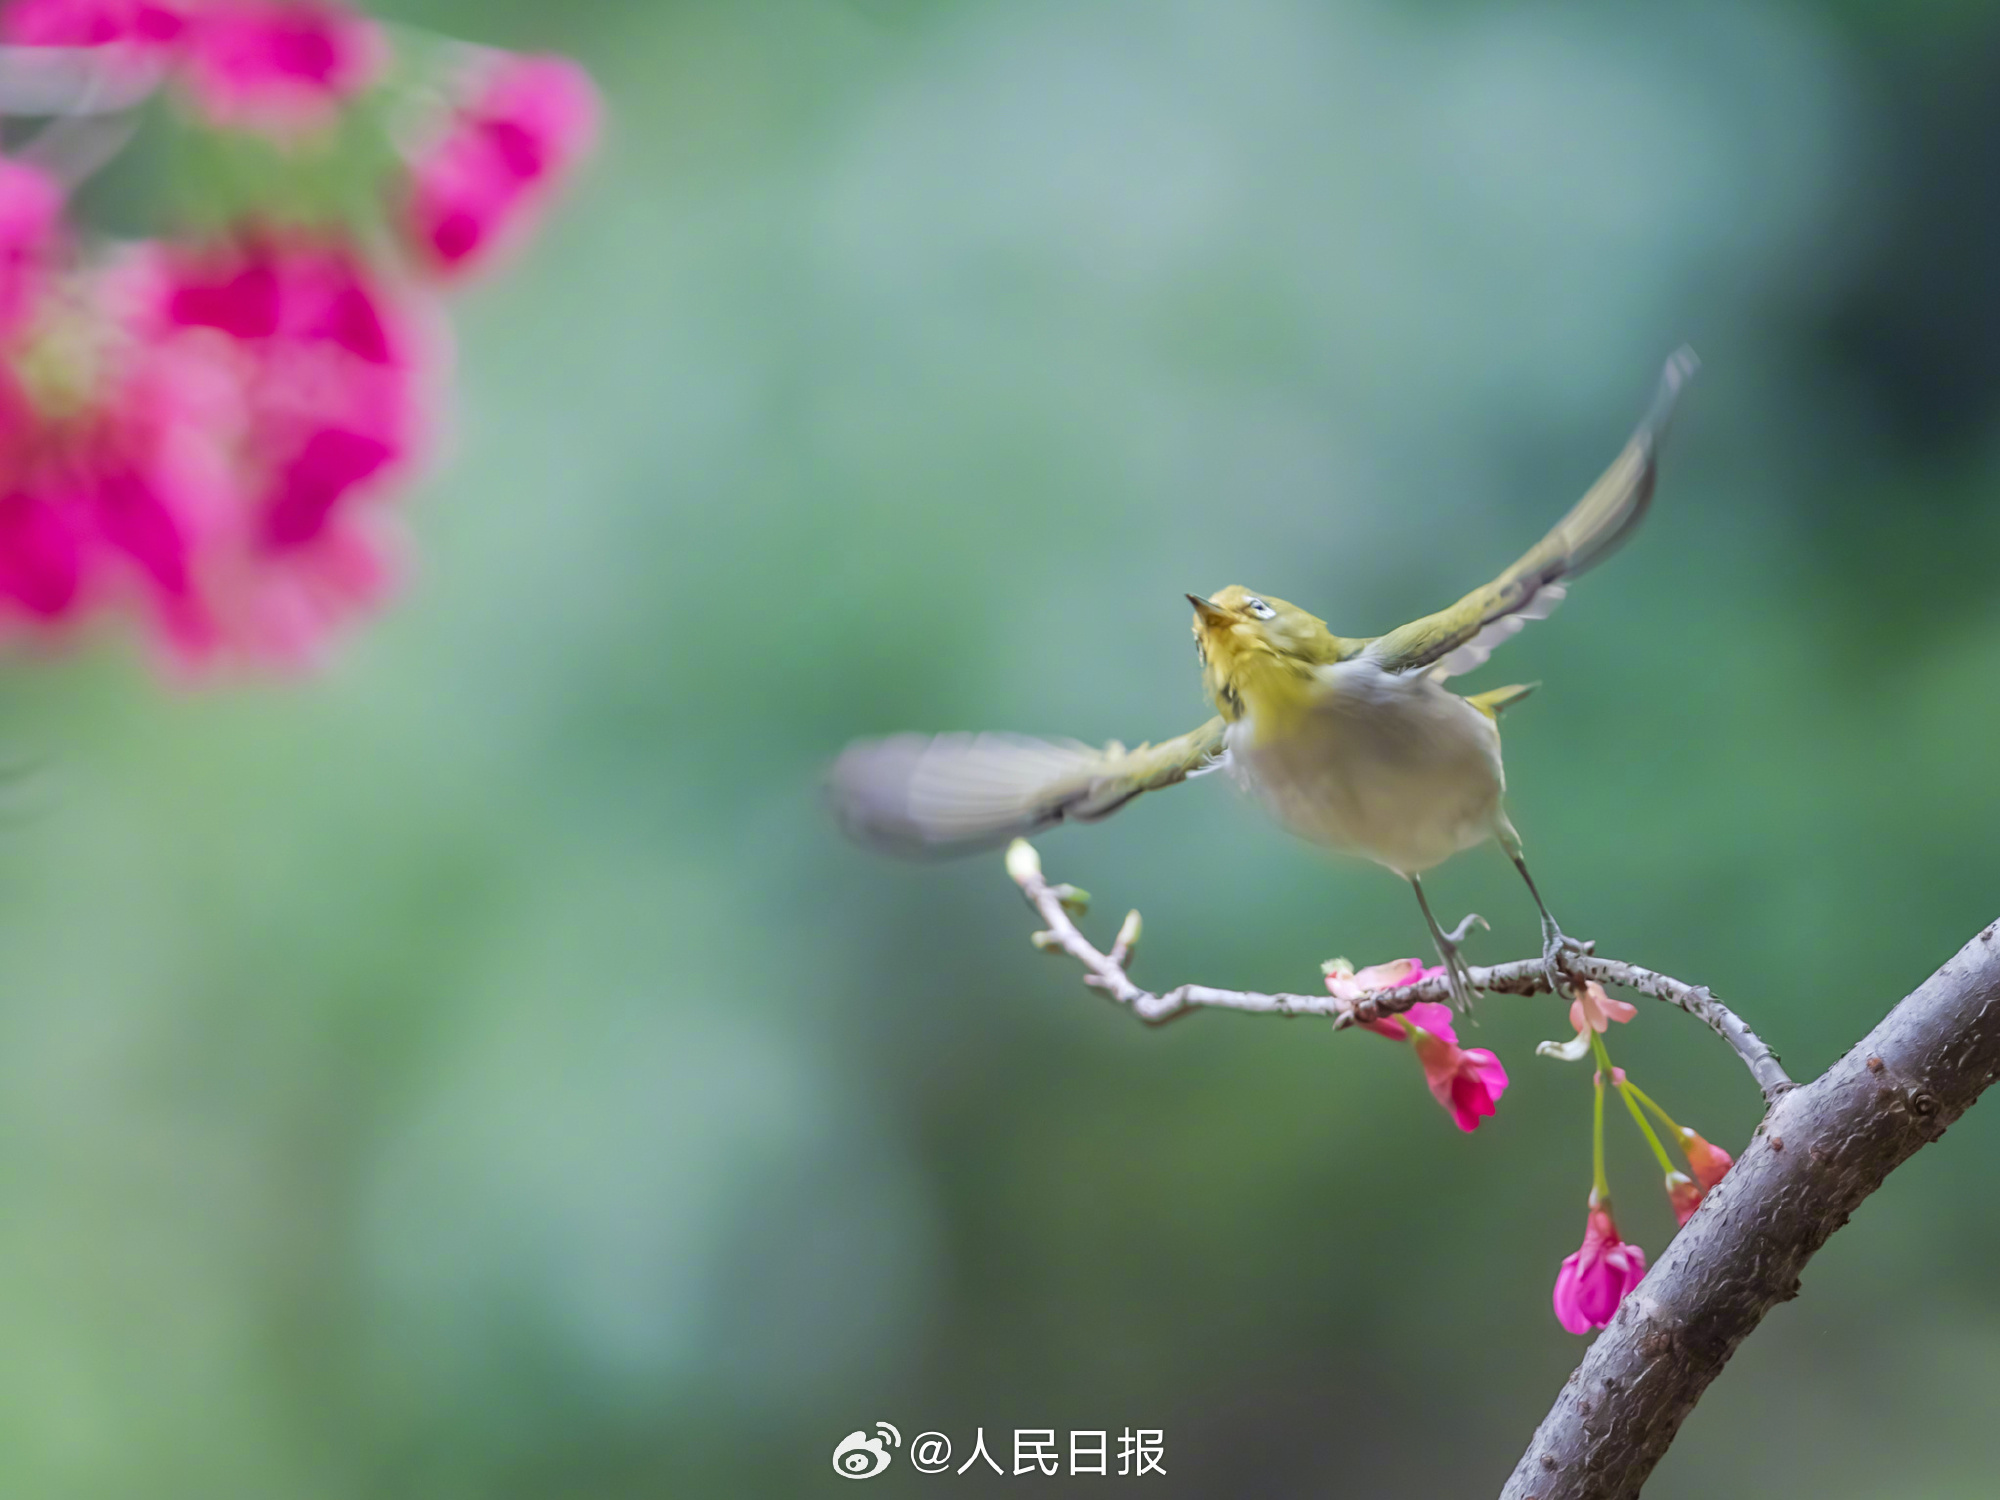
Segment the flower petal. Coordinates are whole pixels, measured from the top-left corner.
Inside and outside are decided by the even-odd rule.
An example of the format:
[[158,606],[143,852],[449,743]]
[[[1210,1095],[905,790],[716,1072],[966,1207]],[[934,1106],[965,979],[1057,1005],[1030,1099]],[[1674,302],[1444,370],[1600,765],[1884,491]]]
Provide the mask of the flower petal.
[[1590,1051],[1590,1032],[1581,1029],[1570,1042],[1561,1044],[1545,1040],[1537,1045],[1536,1055],[1569,1062],[1581,1061]]

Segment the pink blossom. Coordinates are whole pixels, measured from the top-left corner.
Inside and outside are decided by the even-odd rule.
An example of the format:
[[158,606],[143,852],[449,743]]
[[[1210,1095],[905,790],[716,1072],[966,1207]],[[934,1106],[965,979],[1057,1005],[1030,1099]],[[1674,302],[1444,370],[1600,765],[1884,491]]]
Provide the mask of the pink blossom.
[[1492,1051],[1482,1048],[1459,1048],[1447,1005],[1420,1002],[1402,1017],[1413,1028],[1411,1037],[1431,1091],[1462,1131],[1475,1131],[1480,1119],[1495,1115],[1498,1099],[1508,1086],[1507,1072]]
[[1733,1164],[1733,1158],[1728,1152],[1710,1143],[1692,1129],[1681,1127],[1682,1148],[1688,1159],[1693,1177],[1704,1193],[1717,1185]]
[[150,49],[176,40],[184,27],[183,7],[158,0],[11,0],[0,13],[0,39],[11,45],[32,46],[99,47],[128,43]]
[[1668,1195],[1678,1223],[1684,1226],[1706,1196],[1721,1180],[1733,1163],[1728,1153],[1712,1145],[1693,1130],[1679,1127],[1683,1150],[1689,1161],[1693,1177],[1677,1172],[1668,1173],[1666,1180]]
[[[1418,982],[1428,974],[1421,961],[1415,958],[1406,958],[1369,966],[1357,972],[1346,958],[1338,958],[1322,964],[1322,968],[1328,992],[1339,999],[1354,1001],[1376,991],[1402,987]],[[1428,973],[1442,973],[1441,966]]]
[[162,312],[167,323],[176,328],[208,328],[243,342],[272,337],[279,327],[279,287],[277,258],[262,241],[213,249],[205,258],[180,256],[167,268],[169,276]]
[[1595,1190],[1590,1197],[1585,1234],[1581,1247],[1563,1260],[1554,1288],[1553,1307],[1560,1324],[1569,1332],[1579,1334],[1608,1325],[1622,1299],[1642,1281],[1647,1263],[1642,1249],[1621,1240],[1607,1201],[1601,1203]]
[[0,400],[5,412],[0,449],[0,599],[14,619],[46,632],[74,625],[96,604],[129,596],[134,589],[184,601],[188,598],[187,556],[182,526],[171,510],[165,472],[156,472],[139,431],[101,391],[91,390],[82,404],[58,385],[45,392],[46,409],[37,408],[27,389],[9,379]]
[[9,611],[26,616],[30,622],[47,627],[72,618],[81,600],[86,553],[81,510],[62,490],[37,484],[38,475],[16,474],[0,495],[0,597]]
[[[1432,1093],[1462,1131],[1475,1131],[1481,1119],[1495,1115],[1498,1099],[1510,1083],[1504,1067],[1489,1049],[1459,1047],[1449,1007],[1435,1002],[1419,1002],[1396,1016],[1365,1024],[1378,1034],[1412,1043]],[[1400,962],[1418,967],[1418,972],[1387,984],[1375,984],[1369,988],[1398,987],[1443,973],[1441,966],[1424,971],[1413,959]],[[1353,976],[1352,983],[1383,971],[1399,969],[1401,965],[1385,965]],[[1336,976],[1329,972],[1329,988]]]
[[1601,1034],[1610,1022],[1627,1023],[1637,1015],[1637,1009],[1632,1003],[1610,997],[1597,981],[1586,981],[1571,1006],[1570,1017],[1573,1028],[1581,1035],[1587,1028]]
[[335,0],[210,0],[190,17],[180,45],[185,80],[200,110],[212,123],[286,134],[330,123],[336,108],[374,80],[387,55],[378,27]]
[[11,336],[28,321],[47,283],[61,227],[62,192],[54,181],[37,169],[15,160],[0,159],[0,340]]
[[192,569],[191,604],[174,615],[166,643],[185,666],[200,667],[223,651],[296,665],[312,660],[328,630],[381,599],[393,574],[386,555],[393,541],[379,505],[422,450],[427,423],[423,389],[438,360],[414,318],[347,245],[333,239],[264,232],[196,252],[156,249],[134,273],[136,321],[148,368],[163,372],[164,388],[202,407],[177,424],[211,478]]
[[407,214],[409,231],[420,254],[439,272],[456,275],[468,271],[520,233],[563,175],[591,146],[597,129],[597,97],[587,73],[579,65],[557,56],[511,58],[489,71],[475,97],[459,109],[439,139],[413,163]]

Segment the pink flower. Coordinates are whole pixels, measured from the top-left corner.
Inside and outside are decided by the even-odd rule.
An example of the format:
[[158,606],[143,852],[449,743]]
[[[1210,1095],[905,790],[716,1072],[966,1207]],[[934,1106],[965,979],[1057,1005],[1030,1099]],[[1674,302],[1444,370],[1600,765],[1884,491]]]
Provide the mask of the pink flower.
[[1569,1042],[1560,1044],[1548,1040],[1537,1045],[1536,1054],[1573,1062],[1583,1059],[1591,1050],[1592,1032],[1603,1033],[1611,1022],[1628,1023],[1638,1012],[1631,1003],[1609,997],[1600,984],[1587,980],[1571,1003],[1570,1019],[1576,1033]]
[[1492,1051],[1482,1048],[1459,1048],[1447,1005],[1420,1002],[1402,1016],[1412,1029],[1411,1039],[1424,1070],[1428,1087],[1463,1132],[1475,1131],[1480,1119],[1495,1115],[1498,1099],[1508,1086],[1508,1074]]
[[1724,1150],[1710,1143],[1692,1129],[1681,1127],[1682,1147],[1688,1159],[1694,1179],[1704,1193],[1716,1186],[1733,1164],[1733,1158]]
[[62,192],[55,182],[37,169],[14,160],[0,159],[0,340],[11,336],[28,321],[47,283],[61,227]]
[[1671,1207],[1678,1225],[1684,1226],[1693,1215],[1705,1195],[1705,1189],[1678,1171],[1666,1174],[1665,1184]]
[[1557,1319],[1568,1332],[1579,1334],[1608,1325],[1622,1299],[1643,1280],[1646,1262],[1642,1248],[1621,1241],[1607,1201],[1601,1204],[1595,1191],[1590,1196],[1585,1234],[1581,1247],[1563,1260],[1554,1288],[1553,1305]]
[[44,628],[72,618],[81,601],[87,553],[80,506],[47,476],[29,472],[12,475],[0,496],[0,601],[8,611]]
[[129,596],[133,587],[186,601],[188,582],[185,534],[172,510],[167,474],[157,469],[138,431],[99,390],[83,405],[74,405],[59,387],[46,392],[49,410],[38,410],[23,387],[9,380],[0,399],[5,410],[0,441],[0,602],[15,619],[45,633],[75,624],[95,605]]
[[180,35],[184,22],[181,7],[154,0],[12,0],[0,14],[0,39],[11,45],[32,46],[99,47],[130,43],[148,49],[172,42]]
[[132,273],[135,326],[147,369],[158,373],[150,400],[180,399],[190,409],[156,424],[183,436],[189,461],[214,476],[193,554],[190,605],[176,615],[167,642],[183,666],[200,667],[224,651],[295,665],[311,661],[329,631],[381,599],[393,574],[385,552],[393,544],[380,505],[422,450],[427,423],[423,390],[439,361],[411,315],[348,246],[334,239],[264,232],[192,253],[162,248],[151,253]]
[[185,80],[201,112],[216,125],[245,127],[282,135],[329,124],[337,107],[372,82],[387,55],[378,27],[335,0],[211,0],[191,15],[180,41]]
[[1442,973],[1441,966],[1427,971],[1419,959],[1407,958],[1370,966],[1357,972],[1346,958],[1337,958],[1321,965],[1329,994],[1340,999],[1354,1001],[1374,992],[1413,984],[1432,974]]
[[[1475,1131],[1481,1119],[1495,1115],[1498,1099],[1508,1086],[1506,1070],[1489,1049],[1458,1047],[1449,1007],[1435,1002],[1419,1002],[1397,1016],[1366,1024],[1367,1028],[1395,1040],[1411,1041],[1431,1092],[1463,1132]],[[1399,987],[1443,972],[1441,967],[1423,970],[1414,959],[1400,962],[1417,967],[1418,973],[1369,988]],[[1387,970],[1399,970],[1401,965],[1386,965],[1352,976],[1355,982]],[[1329,989],[1336,975],[1329,973]]]
[[1636,1016],[1637,1010],[1633,1004],[1610,997],[1597,981],[1586,981],[1571,1007],[1570,1016],[1572,1026],[1580,1034],[1589,1029],[1601,1034],[1605,1032],[1609,1022],[1627,1023]]
[[408,230],[420,254],[437,270],[450,276],[467,272],[517,235],[573,163],[589,150],[595,135],[598,109],[596,93],[585,70],[564,58],[512,57],[489,72],[475,97],[458,111],[439,139],[413,164],[407,213]]

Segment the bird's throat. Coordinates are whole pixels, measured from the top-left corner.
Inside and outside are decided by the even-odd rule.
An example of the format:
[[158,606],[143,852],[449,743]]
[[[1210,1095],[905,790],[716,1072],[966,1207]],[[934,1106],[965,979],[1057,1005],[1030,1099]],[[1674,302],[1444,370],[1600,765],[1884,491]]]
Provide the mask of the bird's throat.
[[1259,740],[1294,729],[1315,696],[1316,679],[1311,662],[1270,650],[1253,648],[1231,652],[1225,661],[1212,660],[1208,674],[1210,691],[1220,712],[1233,723],[1247,719],[1253,723]]

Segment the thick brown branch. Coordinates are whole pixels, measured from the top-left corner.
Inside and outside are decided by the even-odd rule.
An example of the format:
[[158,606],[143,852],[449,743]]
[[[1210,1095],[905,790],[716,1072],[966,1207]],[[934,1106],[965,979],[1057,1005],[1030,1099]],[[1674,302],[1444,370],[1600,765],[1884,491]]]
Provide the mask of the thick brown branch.
[[1635,1495],[1695,1403],[1737,1347],[1776,1303],[1796,1295],[1806,1261],[1900,1163],[1937,1138],[2000,1074],[2000,922],[1982,932],[1821,1077],[1784,1095],[1772,1108],[1749,1147],[1587,1352],[1507,1484],[1502,1500],[1614,1500]]
[[[1128,1007],[1146,1024],[1160,1024],[1201,1008],[1331,1018],[1337,1030],[1397,1013],[1423,1001],[1446,1001],[1449,989],[1442,977],[1372,994],[1355,1003],[1329,995],[1261,994],[1186,984],[1156,995],[1131,981],[1126,969],[1138,934],[1138,913],[1131,913],[1111,953],[1100,952],[1080,933],[1063,902],[1067,887],[1053,886],[1043,876],[1038,855],[1020,840],[1008,852],[1007,869],[1047,926],[1035,936],[1038,946],[1072,956],[1085,970],[1085,983]],[[1641,967],[1587,954],[1566,954],[1564,968],[1576,977],[1622,986],[1674,1005],[1703,1021],[1738,1053],[1770,1105],[1793,1086],[1772,1051],[1729,1009],[1707,990]],[[1520,995],[1547,994],[1552,988],[1541,960],[1532,959],[1470,970],[1473,986],[1487,992]]]
[[[1767,1047],[1705,988],[1594,955],[1566,955],[1567,972],[1662,999],[1701,1019],[1731,1046],[1756,1078],[1770,1108],[1751,1143],[1592,1345],[1510,1478],[1501,1500],[1625,1500],[1636,1495],[1689,1412],[1744,1338],[1777,1303],[1796,1295],[1805,1263],[1899,1164],[1938,1137],[2000,1074],[2000,922],[1981,932],[1825,1074],[1795,1088]],[[1079,961],[1090,984],[1152,1024],[1205,1008],[1330,1017],[1339,1029],[1447,997],[1441,978],[1345,1001],[1327,995],[1259,994],[1187,985],[1156,995],[1132,983],[1126,969],[1138,936],[1138,913],[1131,913],[1108,955],[1084,939],[1063,903],[1069,888],[1050,886],[1031,847],[1018,842],[1008,855],[1008,871],[1046,924],[1036,942]],[[1500,993],[1545,994],[1551,987],[1538,959],[1470,971],[1475,987]]]

